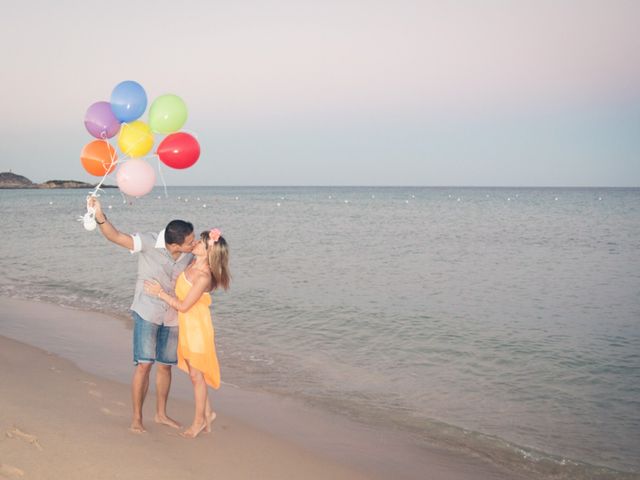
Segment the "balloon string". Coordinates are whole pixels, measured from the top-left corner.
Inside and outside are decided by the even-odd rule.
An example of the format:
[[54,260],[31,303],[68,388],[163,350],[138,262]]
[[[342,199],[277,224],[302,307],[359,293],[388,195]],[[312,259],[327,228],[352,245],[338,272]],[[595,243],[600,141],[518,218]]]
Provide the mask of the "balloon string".
[[168,198],[167,187],[163,174],[162,168],[161,167],[161,163],[160,159],[158,155],[153,156],[157,158],[158,170],[165,194],[165,198]]
[[[90,192],[90,196],[97,196],[98,191],[100,191],[102,185],[111,171],[114,166],[119,163],[125,163],[127,158],[131,159],[132,158],[127,152],[123,152],[123,158],[119,160],[116,158],[117,154],[115,148],[113,148],[106,137],[104,133],[101,136],[101,138],[106,144],[110,157],[110,162],[107,168],[105,173],[100,181],[92,192]],[[130,146],[129,151],[144,139],[140,138],[134,144]],[[121,129],[128,124],[125,122],[121,122]]]
[[111,169],[119,162],[116,158],[116,153],[114,148],[113,150],[107,139],[103,137],[102,139],[105,143],[110,157],[110,162],[103,177],[90,194],[93,197],[97,196],[97,192],[101,190],[102,185],[111,171]]

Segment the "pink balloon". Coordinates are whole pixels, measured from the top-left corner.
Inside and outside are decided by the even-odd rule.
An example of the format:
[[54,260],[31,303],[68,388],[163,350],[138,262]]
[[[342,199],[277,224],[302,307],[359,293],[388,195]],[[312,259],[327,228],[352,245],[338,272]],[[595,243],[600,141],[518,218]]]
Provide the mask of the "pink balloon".
[[124,194],[137,197],[144,196],[152,190],[155,184],[156,176],[154,169],[145,161],[141,159],[132,159],[120,165],[116,173],[117,185]]

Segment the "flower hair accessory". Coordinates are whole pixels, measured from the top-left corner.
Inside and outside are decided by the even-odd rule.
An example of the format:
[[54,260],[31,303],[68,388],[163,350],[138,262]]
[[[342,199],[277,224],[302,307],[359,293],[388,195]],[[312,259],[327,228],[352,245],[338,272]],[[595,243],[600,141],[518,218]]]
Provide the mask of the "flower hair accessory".
[[218,241],[220,237],[222,232],[217,228],[215,228],[209,231],[209,239],[214,243]]

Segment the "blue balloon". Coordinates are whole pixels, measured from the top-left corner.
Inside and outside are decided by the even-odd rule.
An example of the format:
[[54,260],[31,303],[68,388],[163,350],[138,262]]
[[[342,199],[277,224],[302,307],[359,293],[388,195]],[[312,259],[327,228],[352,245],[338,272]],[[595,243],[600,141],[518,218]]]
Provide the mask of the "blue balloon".
[[147,96],[145,90],[139,83],[130,80],[119,83],[112,92],[110,101],[112,110],[116,118],[121,122],[130,122],[141,117],[145,110],[147,105]]

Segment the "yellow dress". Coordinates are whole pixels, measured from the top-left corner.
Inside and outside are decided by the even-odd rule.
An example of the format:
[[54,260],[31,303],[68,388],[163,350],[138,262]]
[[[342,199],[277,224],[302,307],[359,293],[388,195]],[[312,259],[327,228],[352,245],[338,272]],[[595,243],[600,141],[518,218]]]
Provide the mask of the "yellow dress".
[[[209,307],[211,303],[211,297],[209,293],[203,293],[196,303],[186,313],[178,312],[179,329],[177,354],[178,358],[178,367],[188,373],[187,360],[193,368],[203,372],[206,383],[216,389],[220,386],[220,374],[219,365],[215,349],[214,336],[214,331]],[[183,271],[176,281],[175,292],[178,298],[182,301],[187,295],[191,287]]]

